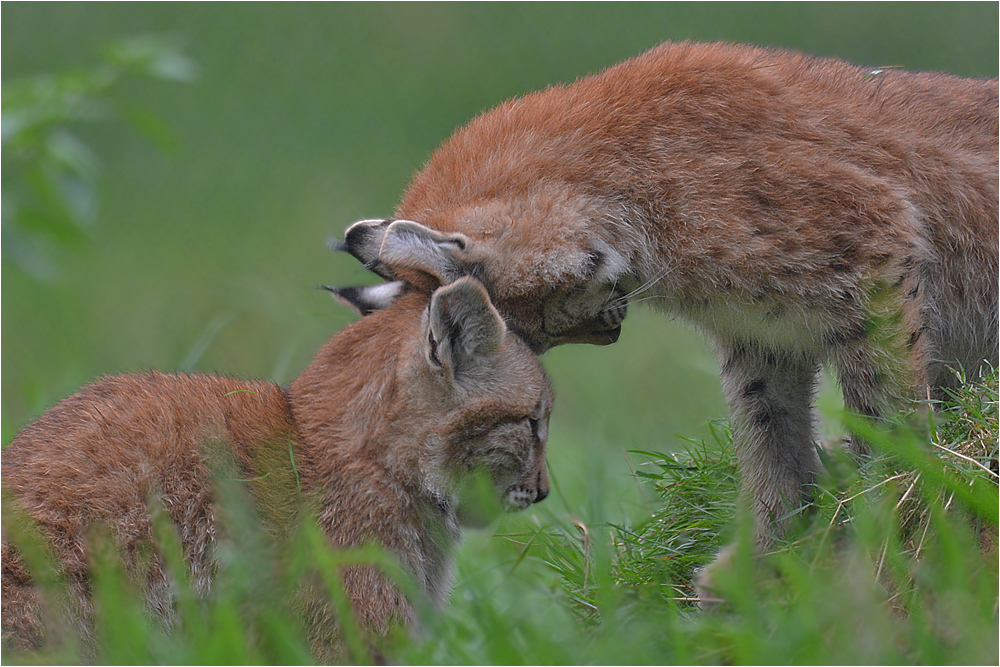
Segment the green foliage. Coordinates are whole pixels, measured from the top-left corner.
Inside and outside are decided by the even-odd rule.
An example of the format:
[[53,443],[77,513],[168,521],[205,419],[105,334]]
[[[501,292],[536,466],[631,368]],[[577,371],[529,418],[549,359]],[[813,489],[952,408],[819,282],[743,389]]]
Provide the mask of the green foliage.
[[[569,630],[557,653],[544,649],[521,655],[524,663],[734,663],[738,664],[841,663],[991,664],[997,661],[996,474],[988,469],[996,466],[996,374],[966,388],[933,419],[946,421],[931,440],[906,425],[883,431],[867,428],[865,435],[877,454],[859,467],[836,455],[827,455],[830,473],[818,489],[818,503],[790,539],[765,556],[753,556],[747,521],[737,521],[737,546],[731,569],[715,574],[725,605],[711,614],[693,611],[691,581],[696,568],[711,561],[735,507],[735,470],[724,429],[715,429],[720,451],[696,445],[684,456],[651,454],[642,476],[660,492],[662,505],[648,520],[630,526],[612,526],[610,576],[588,549],[602,550],[557,525],[520,530],[518,565],[538,558],[559,575],[566,603],[589,622]],[[523,626],[551,628],[552,591],[536,590],[533,596],[520,595],[520,605],[503,625],[524,634]],[[474,616],[460,599],[448,621],[467,625]],[[971,432],[989,446],[982,456],[969,455]],[[493,662],[497,656],[487,652],[460,658],[472,662]],[[602,585],[613,589],[612,603],[600,605]],[[448,662],[439,651],[419,657]],[[489,635],[490,625],[482,624],[478,630]],[[496,603],[477,597],[479,606]]]
[[[876,454],[859,464],[827,452],[827,474],[817,488],[817,501],[786,540],[767,554],[754,554],[749,523],[736,506],[736,471],[726,429],[715,425],[713,446],[693,443],[684,455],[647,453],[636,474],[658,499],[647,519],[631,523],[587,525],[572,516],[544,513],[504,515],[491,531],[471,530],[459,557],[454,598],[442,611],[430,612],[391,559],[369,548],[335,552],[312,523],[301,526],[287,551],[276,550],[240,494],[222,493],[227,541],[220,550],[220,568],[212,596],[199,599],[187,580],[176,532],[164,513],[154,515],[156,551],[173,574],[176,605],[169,628],[147,621],[132,583],[97,540],[94,592],[98,647],[90,659],[103,663],[310,663],[305,631],[290,606],[300,582],[317,580],[341,622],[348,663],[370,661],[369,647],[398,664],[763,664],[818,663],[995,664],[998,658],[997,626],[998,578],[996,534],[997,377],[994,373],[966,387],[931,417],[916,415],[881,431],[858,424]],[[366,562],[384,569],[419,603],[420,632],[374,638],[352,620],[336,572]],[[712,562],[721,544],[730,544],[728,566],[712,570],[723,604],[705,613],[695,608],[692,582],[696,569]],[[5,654],[5,662],[71,661],[87,656],[72,637],[51,652],[29,655]],[[59,578],[42,570],[45,587],[59,586]],[[32,562],[45,563],[36,547]]]
[[[153,543],[147,558],[124,568],[114,538],[104,525],[96,524],[88,531],[92,612],[82,612],[61,571],[53,566],[43,542],[13,510],[15,503],[5,502],[5,535],[15,543],[35,574],[35,580],[50,608],[45,648],[26,652],[4,651],[5,664],[66,664],[85,662],[104,664],[313,664],[306,629],[297,610],[305,595],[316,594],[336,611],[344,661],[354,664],[371,664],[370,647],[386,645],[395,637],[370,637],[354,618],[339,576],[343,569],[365,564],[380,568],[414,603],[417,609],[426,612],[426,603],[396,562],[380,549],[369,547],[334,550],[320,530],[312,521],[302,521],[285,541],[275,539],[262,526],[240,480],[221,479],[215,487],[218,502],[219,542],[215,554],[219,565],[210,596],[199,595],[186,565],[177,528],[155,497],[148,503],[153,520]],[[148,567],[154,557],[165,567],[174,603],[172,609],[153,611],[144,599],[142,587],[151,580]]]
[[[193,80],[197,72],[195,64],[167,41],[149,38],[133,38],[118,42],[108,48],[100,65],[57,75],[44,75],[4,82],[2,104],[3,188],[2,228],[4,257],[12,260],[37,279],[50,281],[59,273],[52,257],[52,247],[73,245],[98,217],[97,181],[100,169],[97,156],[80,137],[77,129],[80,125],[113,117],[113,90],[129,77],[146,77],[185,82]],[[155,140],[164,141],[168,132],[156,117],[138,108],[126,113],[133,124]]]
[[615,541],[618,551],[617,566],[619,578],[633,588],[685,603],[689,608],[696,599],[690,583],[696,569],[708,564],[723,541],[723,534],[734,518],[737,483],[737,469],[731,449],[731,435],[725,425],[716,422],[712,426],[713,446],[692,442],[684,453],[634,452],[650,459],[636,474],[653,484],[663,503],[647,520],[634,526],[615,525]]

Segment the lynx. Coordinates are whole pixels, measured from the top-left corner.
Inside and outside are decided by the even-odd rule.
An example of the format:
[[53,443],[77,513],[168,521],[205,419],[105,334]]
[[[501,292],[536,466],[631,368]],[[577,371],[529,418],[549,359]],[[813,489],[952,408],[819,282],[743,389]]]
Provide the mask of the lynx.
[[[549,490],[545,451],[552,396],[547,376],[527,346],[507,330],[480,283],[467,277],[440,288],[429,297],[416,291],[356,288],[334,291],[363,313],[378,309],[329,340],[309,367],[286,389],[271,383],[207,375],[131,374],[103,378],[62,401],[25,428],[2,455],[3,487],[51,542],[87,616],[87,526],[97,520],[108,524],[128,567],[153,536],[146,500],[154,494],[178,528],[195,591],[207,595],[213,579],[217,530],[211,464],[212,448],[222,445],[264,518],[295,516],[300,496],[334,545],[380,544],[389,549],[433,603],[441,604],[450,587],[450,558],[459,535],[457,489],[476,470],[484,470],[510,510],[544,500]],[[42,643],[41,603],[16,548],[3,541],[3,638],[5,646],[30,647]],[[375,631],[411,617],[411,605],[390,580],[374,568],[351,568],[343,582],[359,618]],[[149,610],[168,615],[171,604],[163,565],[155,559],[148,574],[142,574]],[[336,642],[313,632],[313,651],[324,656]]]
[[667,43],[594,76],[508,101],[472,121],[446,141],[416,175],[391,219],[364,220],[348,228],[343,247],[385,279],[420,281],[431,287],[471,274],[483,282],[504,319],[538,353],[567,342],[614,343],[631,301],[641,301],[702,328],[718,352],[745,496],[753,510],[762,546],[785,530],[780,518],[806,500],[820,464],[813,442],[813,398],[820,365],[833,365],[849,411],[874,419],[888,415],[906,398],[938,397],[956,381],[951,366],[973,373],[998,355],[998,80],[860,67],[788,52],[724,44]]

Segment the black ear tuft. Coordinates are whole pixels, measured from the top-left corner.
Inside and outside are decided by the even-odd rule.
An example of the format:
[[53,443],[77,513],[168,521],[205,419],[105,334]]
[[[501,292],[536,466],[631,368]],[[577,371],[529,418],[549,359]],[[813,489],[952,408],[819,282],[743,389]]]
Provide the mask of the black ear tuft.
[[367,269],[388,280],[396,280],[395,272],[388,266],[382,263],[378,258],[382,240],[388,227],[392,223],[392,219],[375,219],[356,222],[347,229],[343,243],[330,245],[333,249],[347,252],[360,261]]
[[340,288],[322,285],[318,287],[331,293],[336,300],[363,316],[384,308],[392,304],[404,291],[404,282],[391,282],[370,286]]
[[327,246],[332,250],[339,252],[349,252],[348,248],[346,244],[341,242],[335,238],[330,238],[327,242]]

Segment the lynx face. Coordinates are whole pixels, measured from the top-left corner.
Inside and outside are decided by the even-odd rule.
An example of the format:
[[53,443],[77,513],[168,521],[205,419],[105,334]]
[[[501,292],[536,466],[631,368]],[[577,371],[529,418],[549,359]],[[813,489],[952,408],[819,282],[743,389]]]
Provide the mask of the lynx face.
[[438,393],[436,405],[449,407],[448,416],[438,431],[429,435],[427,441],[439,456],[428,456],[427,477],[432,484],[442,479],[445,494],[450,494],[475,471],[487,471],[502,503],[509,510],[522,509],[545,498],[550,490],[545,455],[552,396],[551,386],[535,355],[518,337],[508,330],[499,314],[492,306],[483,286],[471,278],[464,278],[436,291],[425,316],[426,344],[423,382],[419,378],[411,384],[428,397]]
[[[465,276],[434,291],[408,354],[409,361],[398,379],[406,394],[396,402],[405,407],[406,416],[400,427],[412,445],[399,447],[398,467],[419,470],[419,478],[431,496],[455,501],[461,487],[480,471],[488,474],[501,501],[510,510],[518,510],[547,497],[549,485],[545,456],[549,417],[553,400],[550,383],[535,355],[519,337],[509,331],[479,281]],[[336,292],[358,310],[376,310],[396,297],[387,285]]]
[[391,280],[402,277],[411,282],[420,282],[420,274],[445,285],[461,276],[474,276],[486,286],[504,319],[537,355],[557,345],[569,343],[611,344],[617,341],[627,312],[629,294],[634,288],[635,278],[629,271],[629,261],[609,243],[590,235],[576,239],[570,234],[562,234],[560,247],[547,250],[545,245],[528,247],[516,228],[474,240],[461,233],[444,233],[410,220],[365,220],[354,224],[347,232],[344,248],[381,276]]
[[452,437],[448,445],[447,466],[449,474],[456,479],[461,479],[478,470],[487,472],[505,508],[510,511],[521,509],[545,499],[549,492],[549,481],[545,457],[551,396],[547,390],[538,400],[526,417],[518,417],[519,412],[510,412],[493,420],[464,423]]

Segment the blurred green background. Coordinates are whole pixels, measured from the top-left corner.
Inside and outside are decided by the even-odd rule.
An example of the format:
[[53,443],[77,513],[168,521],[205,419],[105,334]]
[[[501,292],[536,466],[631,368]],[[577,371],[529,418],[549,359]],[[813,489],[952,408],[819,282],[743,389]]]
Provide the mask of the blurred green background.
[[[2,419],[5,444],[32,417],[100,374],[156,368],[197,370],[291,381],[327,337],[354,318],[313,287],[320,283],[344,285],[371,281],[353,259],[325,248],[355,219],[389,215],[413,172],[456,127],[505,98],[587,75],[666,40],[727,40],[790,48],[865,64],[947,71],[968,76],[996,76],[998,64],[997,3],[699,4],[581,4],[5,3],[2,12],[2,81],[92,66],[113,40],[138,35],[166,36],[199,65],[200,77],[188,84],[134,77],[109,93],[121,116],[73,127],[100,160],[95,224],[75,243],[52,251],[58,276],[40,281],[6,258],[2,267]],[[636,308],[614,347],[561,347],[543,357],[557,390],[549,457],[565,510],[600,520],[638,502],[624,450],[675,448],[684,437],[703,438],[709,421],[725,414],[711,353],[696,331]],[[120,119],[131,115],[157,128],[154,142]],[[823,403],[837,403],[828,388]]]

